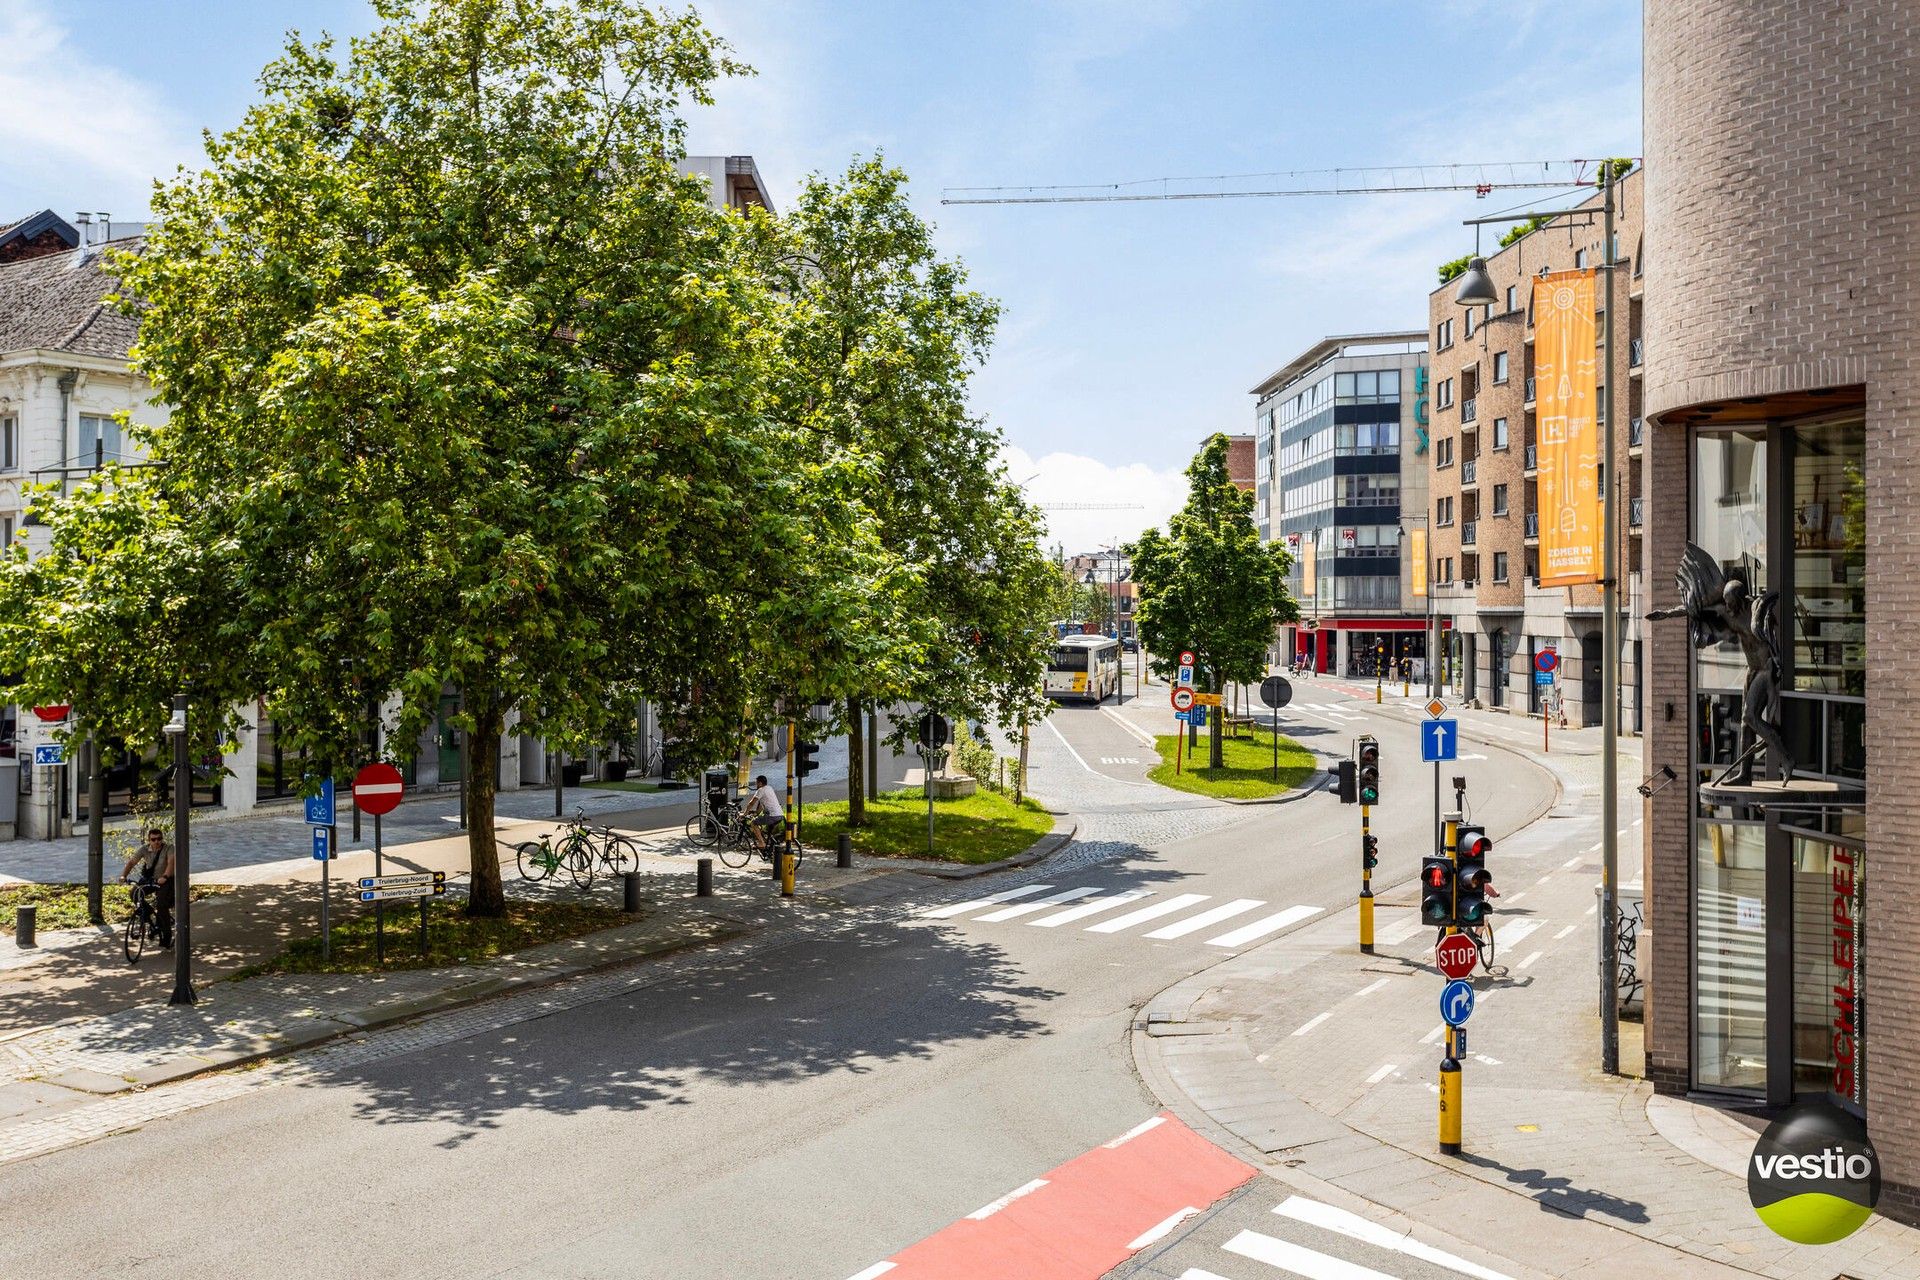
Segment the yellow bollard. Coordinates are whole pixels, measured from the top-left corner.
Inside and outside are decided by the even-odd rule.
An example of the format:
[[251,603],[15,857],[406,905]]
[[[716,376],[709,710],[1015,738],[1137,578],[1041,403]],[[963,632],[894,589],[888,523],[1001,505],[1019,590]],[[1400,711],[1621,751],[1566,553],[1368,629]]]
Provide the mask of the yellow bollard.
[[782,896],[787,897],[795,896],[795,858],[789,853],[783,852],[778,860],[779,864]]
[[1440,1152],[1446,1155],[1460,1155],[1462,1151],[1462,1075],[1459,1062],[1450,1054],[1454,1031],[1448,1029],[1449,1054],[1440,1065],[1439,1122]]
[[1371,869],[1368,865],[1366,855],[1370,840],[1370,805],[1361,805],[1362,861],[1362,882],[1359,898],[1359,935],[1360,949],[1363,954],[1372,954],[1374,950],[1374,896],[1371,889]]
[[1360,948],[1363,953],[1370,954],[1374,953],[1374,911],[1375,901],[1370,887],[1363,887],[1359,902],[1360,938]]

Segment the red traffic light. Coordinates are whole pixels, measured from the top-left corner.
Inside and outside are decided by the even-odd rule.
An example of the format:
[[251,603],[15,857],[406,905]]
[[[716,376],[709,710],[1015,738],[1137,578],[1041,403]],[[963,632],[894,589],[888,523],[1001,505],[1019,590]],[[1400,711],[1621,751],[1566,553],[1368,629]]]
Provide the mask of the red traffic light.
[[1438,866],[1429,866],[1426,875],[1426,883],[1433,888],[1444,888],[1447,883],[1447,873],[1444,867]]

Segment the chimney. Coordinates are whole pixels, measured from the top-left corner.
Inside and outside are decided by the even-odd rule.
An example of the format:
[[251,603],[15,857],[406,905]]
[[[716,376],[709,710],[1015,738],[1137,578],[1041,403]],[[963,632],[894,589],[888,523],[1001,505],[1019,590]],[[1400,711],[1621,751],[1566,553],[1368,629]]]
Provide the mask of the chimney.
[[75,224],[78,230],[80,238],[78,248],[84,250],[92,244],[92,220],[91,215],[85,212],[77,212],[75,218]]
[[103,211],[96,211],[94,216],[97,221],[96,228],[98,235],[97,243],[105,243],[112,239],[112,230],[111,215]]

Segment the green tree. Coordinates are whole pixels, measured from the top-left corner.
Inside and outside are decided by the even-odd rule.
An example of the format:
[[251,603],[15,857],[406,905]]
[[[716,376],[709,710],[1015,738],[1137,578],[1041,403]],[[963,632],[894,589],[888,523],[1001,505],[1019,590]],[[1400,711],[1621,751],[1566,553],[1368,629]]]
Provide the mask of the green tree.
[[[168,423],[141,432],[160,470],[129,492],[150,497],[145,547],[167,531],[220,573],[209,620],[180,604],[177,667],[222,693],[265,696],[288,744],[330,762],[350,759],[369,693],[400,693],[390,740],[410,745],[451,690],[460,696],[470,794],[471,914],[504,909],[492,820],[502,728],[517,709],[524,729],[564,743],[606,722],[607,710],[642,689],[669,705],[671,731],[708,759],[728,755],[755,708],[745,668],[767,623],[766,583],[793,549],[827,536],[811,525],[832,495],[768,410],[771,299],[740,250],[741,220],[711,210],[703,182],[679,175],[681,101],[705,101],[715,78],[740,69],[695,16],[657,13],[635,0],[374,0],[382,25],[346,50],[294,38],[262,75],[264,98],[230,134],[208,140],[208,166],[160,186],[147,249],[119,264],[143,324],[133,360],[173,409]],[[50,505],[46,518],[74,545],[70,573],[95,553],[126,562],[111,533],[117,503],[93,496]],[[829,618],[863,587],[859,578],[820,583],[805,608]],[[139,564],[86,570],[132,581]],[[77,664],[79,625],[59,642]]]
[[[1261,543],[1250,496],[1232,483],[1227,472],[1227,437],[1217,434],[1208,439],[1187,469],[1190,490],[1186,505],[1172,517],[1166,530],[1150,529],[1128,549],[1140,598],[1135,618],[1144,644],[1155,657],[1156,671],[1171,673],[1171,656],[1183,649],[1193,650],[1207,690],[1220,694],[1228,683],[1252,681],[1264,675],[1276,624],[1296,619],[1299,613],[1286,584],[1290,558],[1280,544]],[[1209,764],[1223,767],[1221,709],[1215,708],[1210,717]]]

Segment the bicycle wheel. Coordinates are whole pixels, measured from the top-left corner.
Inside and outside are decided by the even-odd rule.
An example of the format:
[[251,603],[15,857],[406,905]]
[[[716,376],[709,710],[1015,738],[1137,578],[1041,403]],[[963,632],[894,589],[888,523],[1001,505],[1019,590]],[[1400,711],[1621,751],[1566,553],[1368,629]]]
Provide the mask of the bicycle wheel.
[[804,847],[799,840],[790,837],[780,841],[775,841],[775,852],[776,856],[783,852],[792,857],[795,870],[797,871],[804,858]]
[[637,870],[639,866],[638,848],[630,839],[617,833],[609,832],[603,842],[601,854],[604,864],[610,868],[613,874],[619,875],[628,870]]
[[591,842],[586,838],[577,834],[562,845],[561,858],[575,887],[588,888],[592,883],[594,868],[594,852]]
[[128,920],[124,937],[124,951],[129,964],[137,964],[144,950],[147,934],[145,917],[140,909],[136,908]]
[[526,841],[516,845],[516,862],[523,879],[537,881],[545,879],[553,870],[553,861],[548,845],[539,841]]
[[1479,958],[1483,969],[1491,973],[1494,966],[1496,952],[1494,934],[1491,922],[1487,920],[1472,931],[1479,951]]
[[709,813],[700,813],[689,819],[685,827],[685,838],[692,843],[710,846],[718,842],[722,833],[722,828]]
[[750,839],[745,837],[736,831],[728,831],[728,838],[722,841],[719,848],[719,856],[723,864],[729,868],[738,869],[746,867],[754,855],[755,849]]

